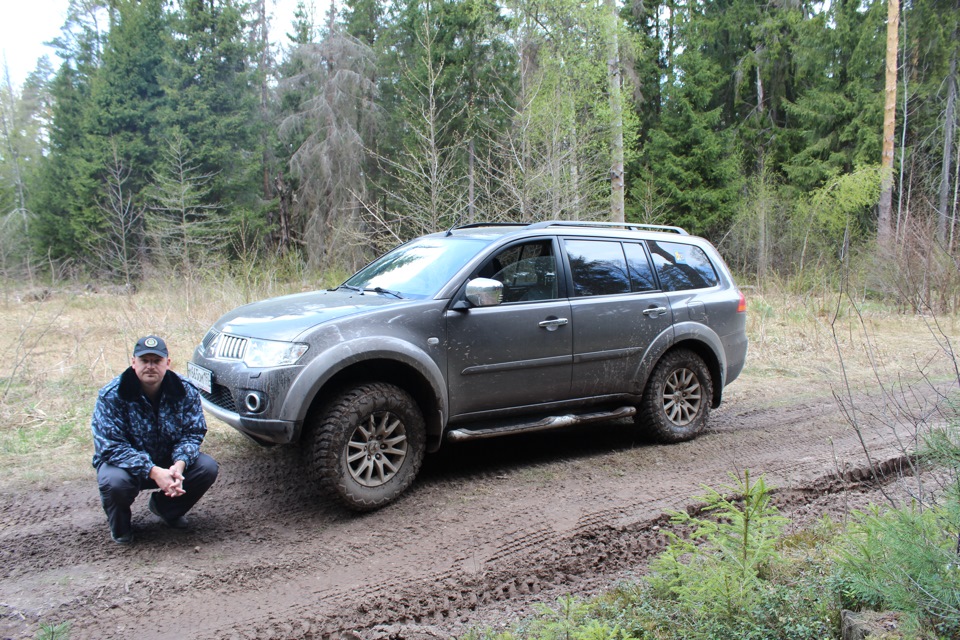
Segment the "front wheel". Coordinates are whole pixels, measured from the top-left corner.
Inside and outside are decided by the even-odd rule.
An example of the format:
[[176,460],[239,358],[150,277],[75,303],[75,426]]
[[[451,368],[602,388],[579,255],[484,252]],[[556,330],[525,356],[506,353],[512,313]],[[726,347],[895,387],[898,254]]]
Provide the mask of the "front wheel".
[[709,370],[703,360],[693,352],[683,348],[666,354],[656,366],[647,383],[638,416],[638,423],[649,429],[659,441],[670,443],[692,439],[701,433],[705,428],[712,398],[712,380]]
[[368,511],[384,506],[398,497],[413,481],[421,467],[425,451],[425,424],[420,410],[410,395],[395,385],[384,383],[368,383],[346,390],[335,397],[312,427],[311,454],[321,482],[335,493],[345,506],[358,511]]

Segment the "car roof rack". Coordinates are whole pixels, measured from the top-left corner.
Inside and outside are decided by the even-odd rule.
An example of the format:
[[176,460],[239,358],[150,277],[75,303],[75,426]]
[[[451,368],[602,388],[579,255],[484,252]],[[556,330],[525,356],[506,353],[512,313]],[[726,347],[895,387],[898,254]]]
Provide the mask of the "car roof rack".
[[648,230],[675,233],[681,235],[690,235],[687,231],[679,226],[647,224],[624,222],[573,221],[553,220],[548,221],[543,221],[530,224],[527,228],[532,229],[546,228],[555,226],[578,227],[594,227],[601,228],[608,227],[621,228],[629,230]]

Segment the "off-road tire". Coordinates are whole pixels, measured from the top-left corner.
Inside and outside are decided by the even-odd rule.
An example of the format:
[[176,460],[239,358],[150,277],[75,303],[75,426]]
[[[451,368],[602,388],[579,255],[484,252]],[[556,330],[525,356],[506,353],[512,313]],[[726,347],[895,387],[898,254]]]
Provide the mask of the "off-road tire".
[[701,358],[691,350],[677,349],[666,354],[656,366],[647,383],[637,417],[638,426],[647,430],[656,440],[666,443],[680,442],[695,438],[705,429],[712,399],[713,384],[709,369]]
[[340,392],[325,408],[309,428],[307,443],[316,473],[324,487],[334,493],[345,506],[356,511],[367,511],[379,508],[393,501],[408,488],[415,478],[423,462],[426,441],[425,424],[420,409],[409,394],[395,385],[384,383],[367,383]]

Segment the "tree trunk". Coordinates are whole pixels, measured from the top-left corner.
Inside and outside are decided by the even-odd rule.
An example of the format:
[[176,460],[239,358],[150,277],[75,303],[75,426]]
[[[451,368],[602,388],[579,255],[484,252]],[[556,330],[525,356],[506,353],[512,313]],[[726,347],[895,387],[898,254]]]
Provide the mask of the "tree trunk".
[[888,0],[887,40],[884,118],[881,166],[881,191],[878,216],[878,243],[882,246],[889,246],[891,242],[891,223],[894,145],[897,80],[897,65],[899,18],[899,0]]
[[468,145],[468,216],[467,223],[474,223],[476,214],[475,209],[475,144],[472,137]]
[[624,222],[624,163],[622,101],[618,35],[619,20],[615,0],[604,0],[609,13],[609,27],[607,36],[608,52],[609,96],[611,111],[611,168],[610,172],[611,186],[611,219],[616,222]]
[[[945,113],[943,154],[942,158],[941,179],[938,208],[938,238],[941,243],[946,243],[948,223],[950,216],[950,191],[951,163],[953,155],[953,147],[955,116],[955,108],[957,89],[956,77],[957,65],[957,49],[955,45],[951,55],[949,75],[946,80],[947,88],[947,101]],[[954,29],[952,41],[956,43],[957,33]]]
[[259,109],[262,126],[260,136],[262,172],[262,180],[263,198],[268,201],[273,197],[270,173],[271,160],[270,145],[268,132],[269,112],[269,99],[268,76],[270,72],[268,22],[265,0],[257,0],[255,7],[256,19],[254,34],[256,39],[255,45],[257,52],[257,59],[260,100]]

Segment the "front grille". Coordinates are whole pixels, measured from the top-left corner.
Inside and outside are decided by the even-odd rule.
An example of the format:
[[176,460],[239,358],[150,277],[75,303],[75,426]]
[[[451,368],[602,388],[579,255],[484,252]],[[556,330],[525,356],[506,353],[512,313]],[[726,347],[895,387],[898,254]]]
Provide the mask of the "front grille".
[[215,383],[212,386],[211,394],[201,390],[201,393],[206,400],[219,407],[227,411],[237,413],[237,408],[233,398],[228,388]]
[[214,353],[213,357],[222,359],[237,360],[242,360],[244,356],[248,341],[246,338],[239,337],[226,334],[220,334],[213,345]]

